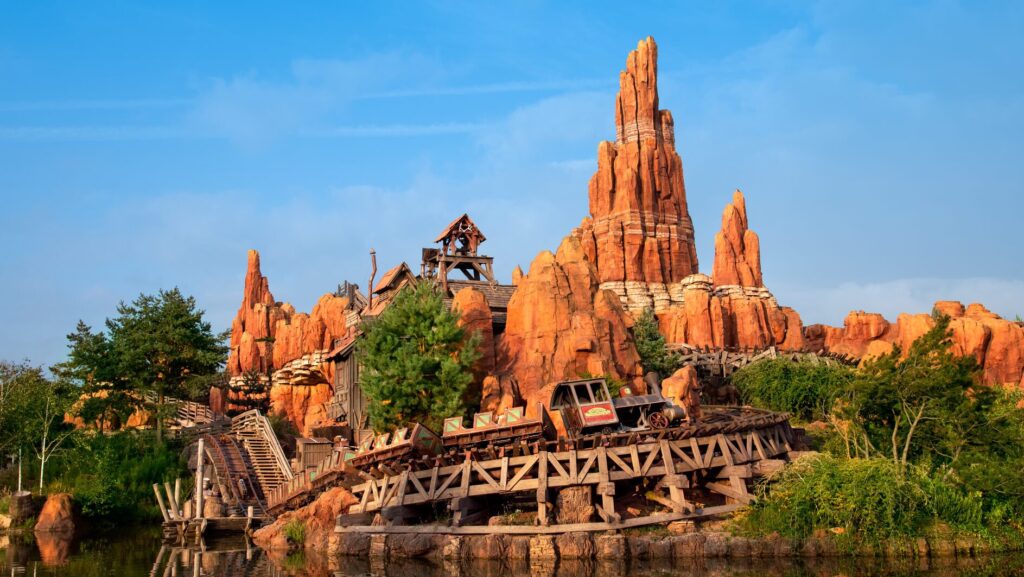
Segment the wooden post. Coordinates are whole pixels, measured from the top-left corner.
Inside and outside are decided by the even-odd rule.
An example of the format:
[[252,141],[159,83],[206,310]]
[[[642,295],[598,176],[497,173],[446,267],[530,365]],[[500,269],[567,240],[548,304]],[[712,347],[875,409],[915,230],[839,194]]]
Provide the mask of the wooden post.
[[153,484],[153,489],[165,523],[170,521],[168,514],[168,511],[166,507],[159,488],[159,484]]
[[165,481],[163,487],[167,496],[170,509],[170,517],[176,520],[180,518],[179,511],[179,507],[169,483]]
[[597,491],[601,496],[601,508],[606,522],[610,523],[614,523],[618,521],[618,516],[615,512],[615,485],[610,479],[607,460],[607,447],[600,447],[597,450],[597,459],[599,471],[599,482],[597,487]]
[[174,501],[178,504],[179,508],[178,513],[179,513],[179,517],[183,516],[183,504],[181,496],[181,478],[179,477],[175,479],[174,490]]
[[198,441],[197,453],[198,452],[195,489],[196,495],[196,505],[195,518],[202,518],[204,514],[203,508],[204,476],[203,466],[204,458],[204,439],[200,438]]
[[548,526],[548,452],[543,450],[538,453],[538,459],[537,463],[538,471],[538,485],[536,491],[536,495],[538,506],[538,521],[541,526]]
[[677,474],[673,455],[668,441],[662,440],[660,443],[660,450],[665,469],[664,481],[668,488],[673,511],[677,513],[683,512],[685,505],[685,499],[682,492],[680,479]]

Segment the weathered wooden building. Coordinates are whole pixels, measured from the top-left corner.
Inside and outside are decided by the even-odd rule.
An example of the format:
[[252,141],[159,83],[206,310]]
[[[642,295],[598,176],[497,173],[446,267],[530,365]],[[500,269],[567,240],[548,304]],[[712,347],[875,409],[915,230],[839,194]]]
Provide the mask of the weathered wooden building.
[[[493,331],[496,336],[504,331],[507,315],[507,306],[515,287],[498,283],[493,274],[493,258],[479,254],[479,247],[486,239],[468,215],[464,214],[449,224],[435,240],[439,248],[424,248],[419,276],[404,262],[387,271],[366,297],[358,293],[350,296],[350,303],[359,303],[358,313],[361,320],[370,322],[385,311],[404,287],[420,282],[436,282],[441,289],[445,304],[450,308],[457,292],[470,286],[485,295],[492,314]],[[334,364],[333,397],[327,408],[329,423],[324,423],[321,429],[327,435],[327,428],[334,428],[334,434],[343,434],[354,444],[370,433],[366,408],[368,401],[359,385],[359,365],[356,352],[358,339],[362,334],[358,326],[353,326],[345,336],[336,340],[326,359]]]

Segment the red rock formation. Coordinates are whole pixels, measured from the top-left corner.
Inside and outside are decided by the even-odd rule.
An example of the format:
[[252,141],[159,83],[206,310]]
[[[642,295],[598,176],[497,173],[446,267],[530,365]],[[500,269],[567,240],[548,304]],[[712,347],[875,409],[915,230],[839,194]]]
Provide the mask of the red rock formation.
[[253,533],[253,541],[262,548],[271,551],[286,551],[292,546],[285,535],[284,528],[295,519],[305,527],[304,548],[322,553],[328,550],[328,541],[336,526],[337,516],[346,512],[350,507],[358,502],[351,492],[341,487],[335,487],[325,491],[308,505],[281,515],[270,524],[259,529]]
[[495,365],[495,353],[493,329],[493,316],[485,295],[480,291],[472,287],[465,287],[454,295],[452,307],[461,314],[459,324],[465,328],[469,334],[475,333],[480,335],[479,351],[481,355],[474,367],[474,374],[479,385],[487,375],[493,373]]
[[499,370],[516,380],[520,393],[532,412],[538,402],[546,403],[549,387],[559,381],[580,377],[585,374],[610,376],[635,382],[636,390],[643,390],[638,356],[629,330],[632,322],[613,293],[600,289],[596,269],[586,256],[577,238],[571,235],[563,241],[556,254],[544,251],[534,260],[527,275],[523,277],[509,303],[506,329],[498,346]]
[[779,306],[774,297],[763,285],[760,261],[760,250],[758,236],[749,229],[744,198],[741,192],[737,191],[723,212],[721,232],[717,233],[713,278],[698,274],[689,276],[673,287],[672,306],[659,312],[660,327],[668,342],[686,344],[698,347],[760,349],[773,346],[786,350],[804,349],[804,331],[799,314],[791,308]]
[[760,246],[757,234],[749,230],[744,197],[740,190],[735,190],[731,204],[727,205],[723,213],[721,231],[715,235],[715,257],[712,275],[714,286],[733,285],[748,287],[763,287],[760,258]]
[[584,220],[575,234],[580,238],[587,256],[596,266],[599,281],[625,299],[627,295],[649,307],[656,293],[667,302],[665,284],[677,282],[698,270],[692,224],[688,212],[681,160],[675,149],[673,120],[670,112],[658,109],[657,72],[657,45],[648,37],[627,58],[626,69],[620,75],[620,90],[616,100],[616,143],[601,142],[598,149],[598,168],[591,180],[589,190],[591,218]]
[[[334,366],[323,358],[335,339],[344,335],[352,320],[347,298],[330,294],[323,295],[309,314],[296,312],[290,304],[275,302],[266,277],[261,274],[259,253],[252,249],[249,253],[242,303],[232,325],[231,346],[228,363],[228,372],[235,380],[248,371],[256,371],[261,375],[270,374],[271,411],[286,415],[302,433],[325,416],[324,404],[331,399]],[[231,402],[219,394],[211,397],[211,405],[227,408]]]
[[488,375],[483,380],[481,390],[481,399],[480,408],[482,412],[491,411],[498,415],[506,409],[523,405],[523,401],[518,389],[515,379],[507,377],[500,379],[493,375]]
[[[952,347],[955,354],[973,356],[982,368],[984,383],[1019,385],[1024,377],[1024,328],[1020,324],[1003,319],[977,303],[965,307],[957,301],[939,301],[934,309],[951,317]],[[822,334],[824,349],[858,358],[872,358],[891,351],[896,345],[906,352],[914,341],[934,326],[934,321],[930,314],[900,314],[895,323],[889,323],[880,314],[855,311],[846,316],[843,329],[818,325],[806,328],[810,339]]]
[[665,397],[673,400],[676,405],[684,409],[689,420],[701,418],[700,384],[695,367],[691,365],[686,365],[678,370],[671,376],[662,382],[662,393]]

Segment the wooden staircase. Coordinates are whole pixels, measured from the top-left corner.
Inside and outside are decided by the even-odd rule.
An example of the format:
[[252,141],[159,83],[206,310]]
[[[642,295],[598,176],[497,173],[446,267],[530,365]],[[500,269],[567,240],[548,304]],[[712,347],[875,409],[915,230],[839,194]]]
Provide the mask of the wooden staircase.
[[239,452],[239,457],[245,464],[245,468],[254,473],[259,486],[258,491],[262,497],[293,478],[290,465],[267,419],[255,409],[241,414],[232,419],[231,433],[244,450]]

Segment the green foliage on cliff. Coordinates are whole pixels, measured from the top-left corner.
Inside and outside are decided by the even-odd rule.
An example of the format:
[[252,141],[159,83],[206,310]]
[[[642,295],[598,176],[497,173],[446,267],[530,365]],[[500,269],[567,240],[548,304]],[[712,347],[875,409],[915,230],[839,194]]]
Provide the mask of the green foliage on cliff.
[[667,350],[664,336],[660,333],[657,319],[652,309],[645,309],[639,318],[637,318],[632,329],[636,348],[641,360],[641,364],[645,373],[653,371],[658,373],[663,378],[667,378],[680,368],[681,364],[677,354]]
[[747,365],[733,375],[732,381],[739,391],[745,403],[780,411],[788,412],[799,419],[808,420],[820,418],[828,414],[836,397],[844,392],[853,380],[854,372],[851,368],[838,364],[814,363],[807,361],[794,362],[788,359],[781,358],[765,360]]
[[283,527],[282,531],[284,535],[290,543],[301,546],[305,542],[306,532],[306,528],[302,521],[298,519],[292,519]]
[[437,432],[446,417],[462,415],[466,410],[465,401],[467,388],[473,379],[471,368],[478,358],[479,335],[469,335],[458,323],[458,314],[447,309],[439,291],[431,282],[420,282],[414,286],[403,289],[380,316],[363,327],[365,336],[358,345],[361,365],[360,383],[369,400],[369,415],[372,427],[378,431],[391,430],[412,422],[421,422]]

